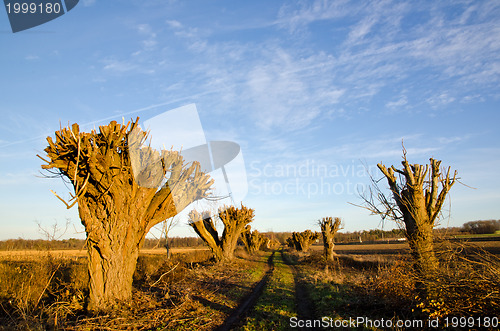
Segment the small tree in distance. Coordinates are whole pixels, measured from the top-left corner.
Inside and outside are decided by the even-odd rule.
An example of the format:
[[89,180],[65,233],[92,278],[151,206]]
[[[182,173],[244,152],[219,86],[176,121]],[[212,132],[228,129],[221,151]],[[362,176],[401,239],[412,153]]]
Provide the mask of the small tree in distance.
[[189,213],[189,224],[204,241],[208,245],[217,261],[231,261],[234,257],[234,251],[236,247],[238,239],[248,224],[253,221],[254,215],[254,210],[241,205],[241,209],[233,206],[219,209],[218,217],[222,221],[224,228],[221,238],[219,238],[214,221],[207,212],[201,213],[194,210]]
[[68,203],[53,192],[69,208],[78,203],[79,216],[87,234],[88,267],[90,279],[88,308],[92,310],[105,310],[111,308],[114,302],[131,299],[132,289],[132,280],[140,248],[144,241],[146,235],[153,226],[175,215],[192,202],[206,197],[213,182],[208,175],[202,172],[197,161],[187,166],[178,152],[164,150],[158,151],[143,145],[147,138],[147,133],[138,128],[138,117],[136,121],[121,125],[114,121],[107,125],[99,127],[99,132],[93,130],[89,133],[80,132],[78,124],[73,124],[71,128],[63,128],[55,132],[56,138],[55,143],[51,137],[47,138],[46,158],[37,155],[47,163],[41,167],[54,174],[70,181],[74,189],[74,194]]
[[323,239],[324,252],[324,256],[326,260],[330,262],[334,260],[334,241],[335,235],[341,227],[342,222],[339,217],[331,218],[333,217],[326,217],[318,221],[320,226]]
[[271,240],[265,236],[261,234],[257,230],[251,231],[251,226],[247,225],[241,235],[241,239],[244,245],[247,252],[251,254],[255,253],[256,251],[260,250],[261,246],[265,244],[267,242]]
[[294,232],[292,233],[292,237],[287,239],[288,246],[292,247],[299,251],[307,252],[312,243],[319,238],[319,233],[315,232],[313,232],[310,230],[306,230],[302,232]]
[[468,222],[463,224],[462,231],[469,233],[476,234],[494,234],[495,232],[500,230],[500,220],[481,220],[479,221],[474,221]]

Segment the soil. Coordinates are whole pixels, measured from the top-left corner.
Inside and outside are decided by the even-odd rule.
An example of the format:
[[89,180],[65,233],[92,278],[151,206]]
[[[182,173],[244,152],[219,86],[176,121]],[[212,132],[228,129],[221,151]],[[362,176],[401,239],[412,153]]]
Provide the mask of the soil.
[[[298,320],[314,320],[315,318],[314,307],[313,303],[308,294],[306,286],[301,279],[298,271],[296,267],[291,263],[289,259],[285,257],[282,249],[281,251],[282,259],[291,269],[294,276],[295,290],[295,297],[296,309],[298,316]],[[297,328],[300,330],[312,330],[314,329],[305,327],[303,328]]]
[[222,331],[226,331],[231,330],[233,326],[237,325],[245,314],[252,308],[261,294],[270,277],[271,277],[274,270],[274,266],[273,259],[275,252],[273,252],[268,259],[267,264],[267,271],[263,277],[246,297],[242,301],[241,303],[217,330]]

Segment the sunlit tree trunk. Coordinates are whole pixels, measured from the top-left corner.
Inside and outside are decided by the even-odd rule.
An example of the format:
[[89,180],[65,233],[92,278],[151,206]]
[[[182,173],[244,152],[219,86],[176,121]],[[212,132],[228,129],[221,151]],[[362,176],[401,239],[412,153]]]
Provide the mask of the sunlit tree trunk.
[[334,260],[334,241],[335,235],[340,228],[341,224],[341,219],[337,217],[334,219],[331,217],[326,217],[319,221],[323,238],[324,254],[325,259],[330,262]]
[[297,251],[301,251],[306,252],[308,251],[313,242],[319,238],[319,234],[310,230],[306,230],[302,232],[293,232],[292,235],[290,242],[291,242]]
[[213,181],[199,170],[199,163],[185,165],[179,153],[171,151],[157,151],[144,145],[147,134],[138,127],[136,122],[120,125],[113,121],[109,125],[100,127],[99,132],[93,131],[89,133],[80,132],[77,123],[70,128],[63,128],[56,132],[56,142],[48,136],[47,159],[41,157],[47,164],[41,166],[56,175],[68,178],[75,189],[71,204],[56,195],[69,208],[78,203],[79,215],[87,234],[88,264],[90,280],[90,291],[88,308],[92,310],[108,310],[115,302],[130,299],[132,290],[132,279],[135,269],[139,250],[148,231],[155,225],[175,215],[192,202],[206,196]]
[[[409,164],[405,157],[402,163],[403,169],[399,170],[393,167],[388,168],[381,164],[377,165],[387,179],[395,201],[401,217],[397,218],[403,222],[406,230],[406,234],[414,261],[418,277],[423,280],[433,274],[439,266],[438,260],[435,255],[433,244],[433,229],[447,195],[456,180],[456,173],[450,178],[450,168],[448,168],[445,175],[441,174],[440,165],[441,161],[430,159],[430,165]],[[426,287],[423,281],[416,285],[422,294],[428,296],[432,289]],[[388,210],[384,213],[395,215],[395,210]],[[401,181],[397,180],[396,173],[401,176]]]
[[236,247],[238,239],[244,230],[246,225],[253,221],[254,215],[254,210],[241,205],[241,208],[236,208],[233,206],[226,208],[220,208],[218,216],[224,225],[224,229],[220,239],[214,224],[211,218],[194,211],[190,212],[190,217],[189,224],[210,248],[214,256],[217,261],[231,261],[234,257],[234,251]]
[[251,231],[251,226],[247,225],[241,235],[241,239],[244,245],[247,252],[252,254],[259,250],[264,243],[266,243],[269,249],[270,239],[260,234],[257,230]]

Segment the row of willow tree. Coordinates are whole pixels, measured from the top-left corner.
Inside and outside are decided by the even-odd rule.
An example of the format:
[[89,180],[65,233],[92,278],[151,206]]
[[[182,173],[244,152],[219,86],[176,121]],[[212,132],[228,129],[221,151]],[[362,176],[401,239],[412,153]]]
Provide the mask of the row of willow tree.
[[[173,217],[193,202],[210,196],[213,182],[209,175],[201,171],[199,162],[185,163],[179,152],[170,150],[156,150],[147,145],[148,133],[139,128],[138,119],[122,125],[114,121],[91,132],[81,132],[77,124],[55,131],[55,141],[48,136],[44,156],[37,155],[45,162],[41,167],[49,172],[49,177],[60,177],[73,186],[74,192],[68,202],[53,192],[68,208],[78,205],[79,216],[87,235],[86,246],[88,253],[89,287],[88,310],[108,310],[117,302],[131,299],[132,281],[140,248],[144,242],[146,235],[153,226]],[[451,177],[449,167],[443,175],[440,168],[440,162],[430,158],[430,165],[409,164],[404,153],[402,170],[377,164],[387,180],[392,196],[385,196],[373,180],[374,189],[369,196],[364,197],[364,207],[386,219],[391,219],[403,225],[415,263],[415,270],[423,275],[430,275],[439,265],[434,253],[432,231],[446,196],[456,179],[456,173]],[[278,247],[279,243],[266,239],[256,231],[251,231],[249,223],[254,219],[254,210],[241,205],[221,208],[215,216],[194,211],[189,214],[189,224],[211,249],[216,260],[223,261],[232,259],[239,237],[250,252],[255,251],[265,243],[269,248]],[[326,259],[333,259],[333,239],[340,226],[340,219],[324,218],[318,222],[322,230]],[[307,231],[303,233],[293,233],[288,245],[305,251],[318,234]],[[214,222],[217,217],[224,223],[223,233],[219,236]],[[429,295],[429,289],[419,288],[424,293]]]
[[[276,249],[281,245],[276,239],[272,239],[262,234],[257,230],[251,230],[251,223],[254,218],[254,210],[241,205],[241,207],[237,208],[233,206],[221,208],[216,216],[211,216],[209,212],[204,212],[200,213],[194,210],[189,213],[189,224],[199,236],[200,236],[210,249],[216,261],[231,261],[234,257],[234,252],[239,240],[243,243],[247,252],[252,254],[259,250],[264,246],[268,249]],[[224,228],[221,235],[217,234],[216,223],[217,217],[223,224]]]
[[[318,221],[318,225],[320,226],[324,250],[323,254],[326,261],[333,262],[335,253],[334,254],[335,237],[336,233],[341,229],[342,223],[341,219],[338,217],[333,218],[331,217],[326,217]],[[319,240],[319,233],[309,230],[301,232],[293,232],[291,237],[287,241],[288,246],[299,251],[307,252],[310,246],[315,242]]]

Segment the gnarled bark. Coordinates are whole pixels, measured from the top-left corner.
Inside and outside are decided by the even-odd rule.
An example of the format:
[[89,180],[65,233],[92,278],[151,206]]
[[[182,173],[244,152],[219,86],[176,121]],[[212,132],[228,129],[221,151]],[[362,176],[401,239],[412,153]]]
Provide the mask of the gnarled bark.
[[[455,182],[457,173],[450,177],[450,166],[445,174],[441,173],[440,166],[441,162],[431,158],[430,165],[409,164],[405,156],[402,162],[403,169],[397,169],[393,166],[389,168],[379,163],[378,167],[387,179],[395,204],[392,210],[386,210],[385,215],[394,215],[395,220],[403,222],[406,230],[406,236],[408,240],[418,276],[423,279],[432,275],[437,269],[439,265],[433,248],[433,229],[447,194]],[[423,283],[417,284],[422,295],[428,296],[432,289],[426,289]],[[400,181],[396,178],[396,173],[400,175]],[[399,213],[394,209],[398,209]]]
[[287,240],[289,246],[293,246],[297,251],[300,251],[307,252],[312,243],[319,238],[319,234],[317,232],[313,232],[310,230],[306,230],[302,232],[294,232],[292,233],[292,237]]
[[333,261],[335,253],[334,252],[334,241],[335,235],[340,228],[341,224],[341,219],[337,217],[334,218],[330,217],[326,217],[319,221],[321,229],[323,240],[324,252],[324,256],[327,261]]
[[56,195],[69,208],[78,203],[79,216],[87,234],[88,263],[90,278],[90,294],[88,308],[94,310],[107,310],[115,301],[126,300],[131,297],[132,279],[136,264],[139,249],[148,231],[155,225],[175,215],[192,202],[206,196],[213,181],[207,175],[200,171],[199,164],[195,162],[190,165],[185,165],[181,156],[178,152],[163,150],[159,151],[143,146],[148,134],[138,128],[138,119],[123,126],[114,121],[106,126],[100,126],[98,133],[93,129],[90,133],[80,132],[78,124],[73,124],[71,128],[63,128],[56,132],[56,142],[48,136],[47,159],[38,156],[48,163],[41,167],[70,180],[75,192],[69,204]]
[[200,213],[194,210],[189,213],[189,225],[193,228],[200,238],[204,239],[203,240],[211,250],[214,257],[217,261],[221,261],[223,258],[221,241],[218,234],[213,221],[208,212]]
[[254,210],[241,205],[241,208],[236,208],[233,206],[226,208],[220,208],[218,216],[224,225],[224,229],[220,240],[213,221],[210,217],[202,217],[200,213],[193,211],[190,214],[189,224],[211,249],[215,259],[218,261],[228,261],[234,259],[234,251],[236,247],[238,238],[244,230],[246,225],[253,221],[254,215]]
[[261,246],[271,241],[267,238],[267,237],[259,233],[257,230],[251,231],[251,226],[247,225],[241,235],[241,239],[244,245],[247,252],[251,254],[255,253],[256,251],[260,250]]

